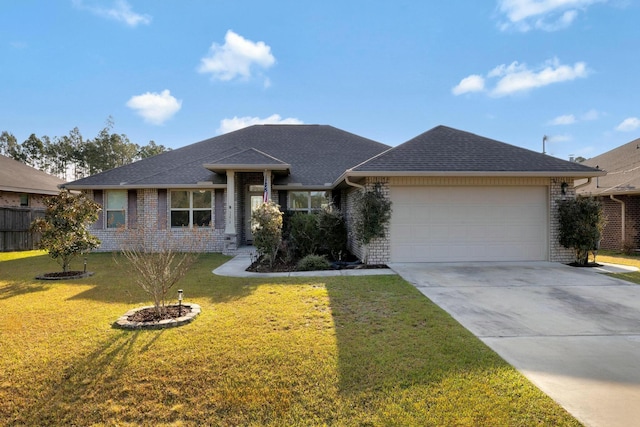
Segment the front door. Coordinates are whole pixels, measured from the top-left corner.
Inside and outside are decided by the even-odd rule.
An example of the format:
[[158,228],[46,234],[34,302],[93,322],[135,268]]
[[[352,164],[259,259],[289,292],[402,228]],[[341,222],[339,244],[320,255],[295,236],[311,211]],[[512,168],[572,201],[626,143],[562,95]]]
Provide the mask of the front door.
[[248,202],[247,207],[245,218],[245,231],[246,241],[248,244],[253,242],[252,227],[252,220],[251,222],[252,215],[255,210],[262,205],[263,201],[263,193],[250,192],[248,195],[249,204]]

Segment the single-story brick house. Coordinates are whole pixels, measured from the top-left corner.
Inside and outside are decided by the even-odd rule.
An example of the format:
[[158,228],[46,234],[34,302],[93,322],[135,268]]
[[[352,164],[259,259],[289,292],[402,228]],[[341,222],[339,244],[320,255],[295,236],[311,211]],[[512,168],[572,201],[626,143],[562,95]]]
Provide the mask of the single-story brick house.
[[45,208],[44,197],[58,194],[60,190],[58,186],[64,184],[65,181],[57,177],[53,176],[5,156],[0,155],[0,207],[33,208]]
[[640,138],[585,161],[581,164],[604,170],[607,175],[586,180],[578,181],[578,195],[595,196],[602,204],[607,221],[604,229],[600,247],[604,249],[621,249],[625,246],[633,249],[640,247]]
[[[558,245],[556,207],[560,199],[574,197],[573,180],[604,175],[601,171],[441,125],[394,148],[326,125],[256,125],[209,139],[67,184],[67,188],[85,192],[105,208],[93,231],[102,241],[101,250],[113,250],[119,247],[117,228],[143,226],[157,236],[179,235],[185,227],[199,226],[208,243],[207,250],[230,253],[238,246],[251,242],[250,216],[252,207],[262,203],[264,193],[284,210],[308,212],[331,203],[342,208],[349,228],[354,191],[380,183],[393,204],[392,220],[386,238],[373,242],[369,249],[369,261],[373,263],[431,261],[515,261],[546,260],[568,262],[573,260],[573,252]],[[362,255],[361,249],[351,238],[350,248],[356,255]]]
[[58,194],[60,190],[58,186],[64,184],[64,180],[38,170],[8,157],[0,155],[0,251],[6,251],[29,250],[34,249],[39,241],[39,234],[30,232],[31,221],[44,215],[45,207],[45,197]]

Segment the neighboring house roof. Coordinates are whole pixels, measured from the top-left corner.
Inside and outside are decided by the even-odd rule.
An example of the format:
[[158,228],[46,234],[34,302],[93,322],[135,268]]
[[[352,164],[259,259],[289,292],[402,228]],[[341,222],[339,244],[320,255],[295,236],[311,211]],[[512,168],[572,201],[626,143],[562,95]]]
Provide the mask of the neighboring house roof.
[[10,158],[5,156],[0,155],[0,190],[12,192],[36,194],[55,195],[60,191],[58,186],[64,183],[64,180],[41,171]]
[[381,175],[419,175],[423,176],[448,175],[486,176],[491,175],[554,176],[588,177],[603,174],[593,168],[508,144],[467,132],[444,126],[438,126],[351,169],[347,174],[352,176]]
[[272,184],[281,185],[318,187],[333,183],[344,171],[388,149],[387,145],[326,125],[256,125],[199,142],[72,182],[65,186],[71,189],[96,188],[136,188],[164,186],[171,187],[226,184],[226,176],[222,169],[234,167],[255,170],[268,165],[270,170],[290,170],[289,174],[277,174]]
[[640,194],[640,138],[585,161],[582,164],[593,167],[597,167],[601,170],[606,171],[606,176],[601,177],[588,183],[578,190],[580,194],[605,195]]

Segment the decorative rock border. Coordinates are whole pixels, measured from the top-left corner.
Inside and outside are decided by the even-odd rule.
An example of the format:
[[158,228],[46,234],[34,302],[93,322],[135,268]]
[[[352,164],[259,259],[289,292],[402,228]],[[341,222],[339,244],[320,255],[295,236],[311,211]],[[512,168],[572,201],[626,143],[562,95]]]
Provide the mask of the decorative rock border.
[[154,307],[152,306],[146,306],[130,310],[118,319],[112,326],[115,328],[132,330],[153,329],[163,329],[185,325],[193,321],[201,312],[201,308],[198,304],[190,303],[182,303],[183,308],[189,307],[191,311],[182,316],[177,318],[167,319],[151,322],[139,322],[129,321],[128,317],[134,314],[138,311]]
[[95,274],[92,272],[83,272],[81,271],[74,275],[60,276],[53,275],[49,276],[46,274],[57,274],[55,273],[46,273],[35,277],[36,280],[71,280],[89,277]]

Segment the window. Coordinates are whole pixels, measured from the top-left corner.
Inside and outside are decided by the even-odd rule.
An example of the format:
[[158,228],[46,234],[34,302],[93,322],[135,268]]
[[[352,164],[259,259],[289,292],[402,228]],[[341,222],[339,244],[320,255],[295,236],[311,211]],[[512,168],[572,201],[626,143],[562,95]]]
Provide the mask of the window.
[[25,207],[29,206],[29,194],[20,194],[20,205],[21,207]]
[[327,192],[321,191],[294,191],[289,193],[289,209],[293,211],[298,211],[309,212],[319,210],[328,206],[329,204],[329,200]]
[[116,190],[114,191],[107,191],[106,204],[106,208],[107,228],[117,228],[125,226],[125,221],[127,201],[127,190]]
[[191,191],[187,190],[176,190],[171,192],[171,220],[170,218],[171,227],[193,227],[194,225],[200,227],[210,227],[212,222],[213,214],[212,195],[212,191],[208,190]]

